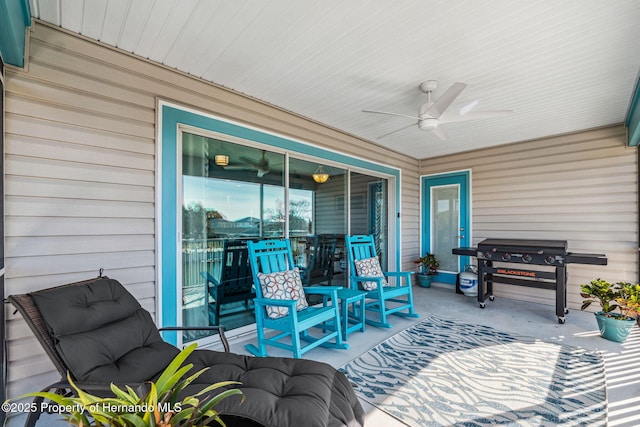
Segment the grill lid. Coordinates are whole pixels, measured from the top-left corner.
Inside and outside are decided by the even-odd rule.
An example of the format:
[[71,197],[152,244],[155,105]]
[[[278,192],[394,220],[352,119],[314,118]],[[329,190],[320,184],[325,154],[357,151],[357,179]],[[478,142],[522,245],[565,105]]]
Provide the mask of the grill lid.
[[478,244],[478,249],[497,248],[501,249],[510,248],[516,248],[522,250],[528,249],[530,251],[534,251],[540,249],[552,250],[557,252],[566,253],[568,246],[566,240],[543,240],[521,239],[499,239],[489,238],[482,241]]

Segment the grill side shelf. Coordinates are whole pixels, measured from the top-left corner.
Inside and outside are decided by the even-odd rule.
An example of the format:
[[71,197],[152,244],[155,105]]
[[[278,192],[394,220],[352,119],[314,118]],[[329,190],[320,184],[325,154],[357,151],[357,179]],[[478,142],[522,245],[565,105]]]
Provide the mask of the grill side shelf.
[[573,253],[569,252],[566,256],[566,263],[579,264],[602,265],[607,265],[607,258],[605,254],[595,254]]
[[452,248],[452,254],[456,255],[469,256],[475,257],[477,254],[478,249],[475,247],[460,247],[456,248]]

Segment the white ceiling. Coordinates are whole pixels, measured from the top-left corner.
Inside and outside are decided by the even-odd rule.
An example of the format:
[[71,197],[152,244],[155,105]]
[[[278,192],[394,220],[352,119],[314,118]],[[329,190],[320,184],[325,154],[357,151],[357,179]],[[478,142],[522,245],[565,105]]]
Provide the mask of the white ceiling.
[[[640,0],[457,0],[321,0],[30,0],[32,16],[245,94],[419,159],[620,123],[624,122],[640,69]],[[408,118],[363,113],[363,109],[385,110],[413,116],[426,99],[416,86],[429,78],[441,82],[435,98],[456,81],[469,84],[448,110],[453,111],[479,99],[474,111],[512,108],[512,116],[443,125],[450,137],[446,141],[414,126],[378,140],[379,136],[411,124]]]

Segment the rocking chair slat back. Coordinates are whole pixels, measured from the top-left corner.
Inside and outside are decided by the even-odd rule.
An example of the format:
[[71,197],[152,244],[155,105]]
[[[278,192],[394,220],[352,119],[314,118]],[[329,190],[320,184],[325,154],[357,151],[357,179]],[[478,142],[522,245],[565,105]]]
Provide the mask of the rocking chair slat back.
[[210,320],[213,325],[219,325],[222,312],[222,305],[224,304],[244,301],[248,310],[248,302],[257,296],[253,289],[253,277],[251,269],[246,241],[238,240],[228,240],[224,242],[220,280],[215,279],[208,271],[202,271],[201,275],[207,282],[208,290],[212,300],[209,306],[209,314]]
[[224,296],[228,296],[251,293],[253,282],[253,277],[248,257],[248,253],[246,241],[234,240],[224,242],[224,257],[220,282],[224,292]]
[[255,260],[256,266],[260,272],[267,274],[284,271],[291,269],[294,267],[293,259],[289,240],[280,241],[278,240],[264,240],[254,245],[255,251]]
[[306,286],[326,282],[330,285],[333,278],[334,266],[333,266],[337,240],[337,235],[333,234],[321,234],[312,236],[309,240],[311,247],[311,253],[308,265],[304,270],[303,275],[303,284]]

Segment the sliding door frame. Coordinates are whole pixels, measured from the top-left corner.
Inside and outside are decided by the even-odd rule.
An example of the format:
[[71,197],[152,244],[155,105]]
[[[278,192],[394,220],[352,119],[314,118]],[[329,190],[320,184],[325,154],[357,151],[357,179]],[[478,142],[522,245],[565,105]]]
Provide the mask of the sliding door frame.
[[[156,320],[159,326],[181,325],[181,313],[177,290],[180,264],[176,258],[175,252],[179,242],[180,183],[181,177],[178,173],[180,169],[178,162],[181,158],[180,139],[183,131],[219,138],[224,137],[230,141],[241,140],[245,143],[291,154],[298,158],[319,159],[351,171],[363,173],[387,179],[389,184],[389,242],[396,242],[396,246],[389,254],[391,267],[399,269],[401,264],[400,217],[400,195],[401,169],[363,159],[313,145],[309,143],[267,131],[242,123],[230,120],[163,100],[157,100],[156,189]],[[171,331],[164,333],[164,339],[178,346],[182,345],[181,334]]]

